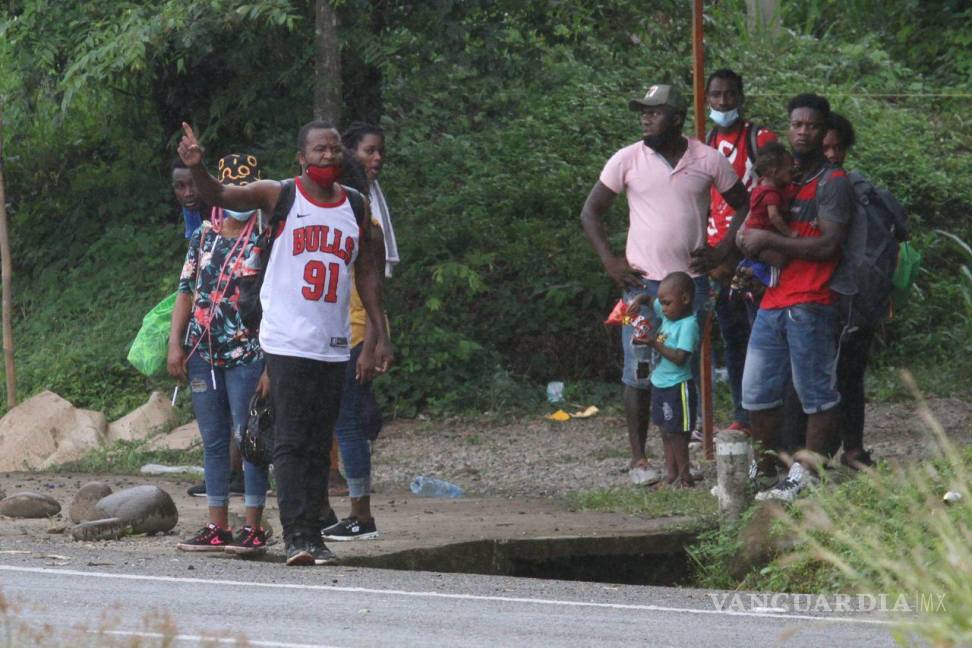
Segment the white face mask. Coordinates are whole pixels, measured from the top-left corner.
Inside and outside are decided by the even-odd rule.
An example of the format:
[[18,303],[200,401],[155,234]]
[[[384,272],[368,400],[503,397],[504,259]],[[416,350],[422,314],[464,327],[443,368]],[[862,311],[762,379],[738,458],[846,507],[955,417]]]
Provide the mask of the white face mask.
[[721,111],[714,109],[710,109],[709,118],[717,125],[724,128],[728,127],[735,123],[739,118],[739,109],[736,108],[730,111]]
[[246,212],[238,212],[230,210],[224,208],[223,210],[224,214],[232,218],[237,221],[242,222],[247,222],[253,214],[254,214],[255,210],[251,210]]

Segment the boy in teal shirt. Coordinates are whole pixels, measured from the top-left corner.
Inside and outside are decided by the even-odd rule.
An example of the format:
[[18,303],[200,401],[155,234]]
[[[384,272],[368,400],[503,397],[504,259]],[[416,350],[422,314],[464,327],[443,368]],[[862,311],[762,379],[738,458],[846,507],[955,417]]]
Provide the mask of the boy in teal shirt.
[[660,354],[660,360],[651,373],[651,420],[661,429],[665,455],[667,483],[685,487],[694,485],[689,469],[689,437],[694,426],[698,408],[697,394],[692,376],[690,360],[697,349],[700,339],[699,325],[692,309],[695,290],[693,280],[685,272],[674,272],[666,276],[659,286],[658,295],[652,302],[653,311],[661,320],[658,334],[641,342],[653,347]]

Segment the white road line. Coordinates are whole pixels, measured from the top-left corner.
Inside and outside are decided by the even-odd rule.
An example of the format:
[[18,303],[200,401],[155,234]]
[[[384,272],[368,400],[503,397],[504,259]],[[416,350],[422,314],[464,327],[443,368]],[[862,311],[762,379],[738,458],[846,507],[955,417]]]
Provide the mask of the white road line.
[[850,617],[836,617],[729,610],[712,610],[663,606],[531,598],[398,590],[287,583],[259,583],[248,581],[126,574],[59,569],[23,567],[0,565],[0,571],[17,572],[107,579],[207,585],[243,586],[250,588],[282,589],[371,594],[389,596],[532,604],[550,606],[580,607],[707,615],[719,615],[758,618],[775,618],[792,621],[798,620],[864,624],[891,626],[893,622],[885,620]]
[[90,631],[90,634],[143,638],[162,639],[169,642],[177,641],[213,644],[223,644],[243,646],[253,646],[271,648],[335,648],[337,647],[320,644],[303,644],[273,641],[256,640],[243,637],[238,639],[232,638],[217,638],[198,635],[190,635],[180,634],[174,635],[155,632],[147,632],[115,630],[111,631]]

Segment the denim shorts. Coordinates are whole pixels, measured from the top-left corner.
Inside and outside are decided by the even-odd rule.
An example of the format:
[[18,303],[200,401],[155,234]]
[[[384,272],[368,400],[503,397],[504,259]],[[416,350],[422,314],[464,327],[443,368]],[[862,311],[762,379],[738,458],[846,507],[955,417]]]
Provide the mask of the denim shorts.
[[[650,373],[659,360],[657,351],[647,345],[634,345],[632,341],[634,329],[631,325],[624,325],[621,332],[621,342],[624,360],[622,382],[627,386],[647,390],[651,390]],[[694,279],[695,287],[695,297],[693,306],[699,319],[701,331],[703,322],[701,318],[709,304],[711,289],[708,277],[704,275]],[[641,294],[647,294],[653,297],[657,296],[660,281],[642,279],[642,287],[636,289],[626,288],[623,296],[626,302]],[[660,321],[649,306],[642,306],[641,314],[650,317],[656,331],[660,325]],[[693,357],[693,377],[698,380],[698,352]]]
[[791,378],[805,414],[813,414],[830,410],[839,404],[840,396],[836,388],[836,370],[838,326],[836,309],[832,306],[817,304],[803,304],[785,308],[759,310],[750,335],[742,383],[743,407],[750,411],[772,409],[782,405],[787,381]]

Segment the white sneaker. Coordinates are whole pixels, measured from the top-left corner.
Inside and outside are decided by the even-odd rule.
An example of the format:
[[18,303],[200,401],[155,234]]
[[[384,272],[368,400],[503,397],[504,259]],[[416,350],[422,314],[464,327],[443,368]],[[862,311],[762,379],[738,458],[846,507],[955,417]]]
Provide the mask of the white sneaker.
[[629,478],[633,484],[638,485],[650,486],[661,481],[661,476],[656,470],[649,468],[644,468],[637,467],[629,469]]
[[787,477],[781,484],[768,490],[757,493],[754,498],[758,501],[777,500],[792,503],[803,490],[809,486],[814,485],[820,481],[807,469],[795,461],[791,466]]

